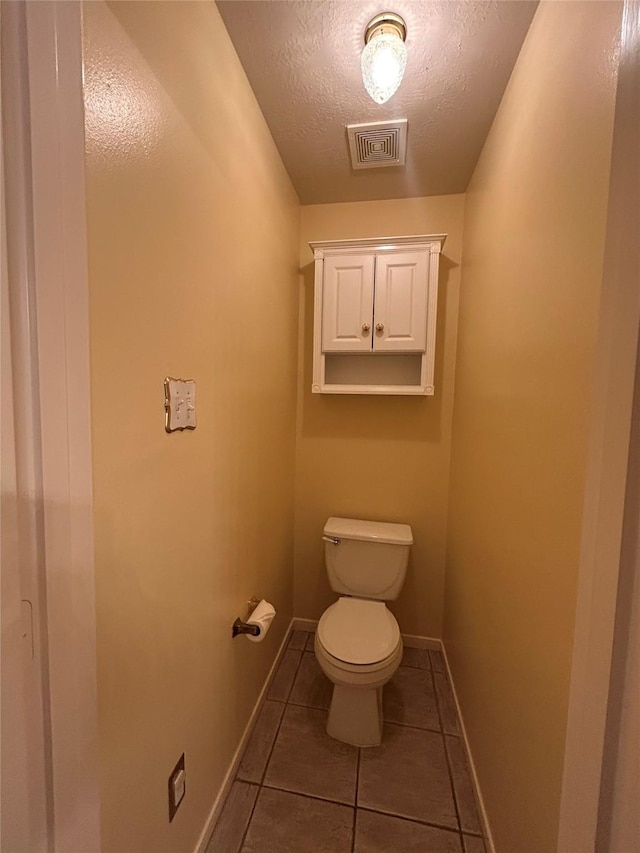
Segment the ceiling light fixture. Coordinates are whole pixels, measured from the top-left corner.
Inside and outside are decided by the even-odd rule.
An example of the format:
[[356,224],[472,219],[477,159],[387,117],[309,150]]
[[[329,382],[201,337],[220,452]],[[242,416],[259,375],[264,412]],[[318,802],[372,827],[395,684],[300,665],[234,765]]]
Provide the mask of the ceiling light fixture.
[[406,24],[399,15],[386,11],[374,17],[369,23],[365,31],[365,46],[361,58],[362,75],[365,88],[373,100],[379,104],[385,103],[397,90],[402,80],[406,66],[407,50],[405,43],[406,33]]

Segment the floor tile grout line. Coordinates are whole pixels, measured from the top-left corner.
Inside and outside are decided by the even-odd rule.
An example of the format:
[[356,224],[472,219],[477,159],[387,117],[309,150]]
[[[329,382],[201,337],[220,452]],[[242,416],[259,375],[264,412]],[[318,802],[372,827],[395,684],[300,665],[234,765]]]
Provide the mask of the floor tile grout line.
[[443,747],[445,754],[445,760],[446,760],[450,784],[459,830],[462,833],[462,825],[461,821],[457,795],[454,782],[452,769],[447,748],[446,740],[446,736],[443,731],[442,735]]
[[[456,733],[446,732],[439,728],[420,726],[395,720],[391,720],[385,717],[385,724],[402,727],[421,732],[430,732],[436,734],[445,734],[449,737],[455,738],[461,741],[461,735]],[[282,700],[268,699],[264,699],[267,701],[285,705],[290,705],[299,708],[306,708],[321,711],[328,713],[328,708],[323,706],[315,705],[295,700],[290,700],[286,702]]]
[[[245,842],[254,814],[261,791],[264,786],[264,780],[282,724],[288,703],[288,697],[284,704],[283,712],[280,718],[272,744],[262,773],[260,782],[258,784],[258,793],[255,800],[237,852],[240,853]],[[296,678],[299,670],[303,655],[301,653],[296,671],[292,680],[288,696],[290,696]],[[265,696],[260,707],[259,714],[261,714],[268,697]],[[237,773],[234,781],[238,781]]]
[[265,764],[260,777],[259,785],[262,786],[264,783],[264,779],[273,753],[286,711],[287,703],[284,703],[284,708],[277,727]]
[[454,827],[448,826],[431,821],[427,821],[405,815],[373,808],[366,806],[358,806],[356,810],[365,811],[371,813],[394,818],[412,823],[421,826],[425,826],[449,832],[458,835],[462,835],[461,831]]
[[[404,723],[402,723],[385,719],[384,723],[385,725],[396,726],[403,728],[408,728],[414,731],[423,732],[430,732],[434,734],[446,734],[440,729],[424,728]],[[456,737],[455,735],[451,735],[452,737]]]
[[414,665],[401,663],[399,666],[399,669],[409,669],[415,671],[429,672],[433,672],[432,668],[415,666]]
[[292,679],[285,703],[288,705],[290,700],[291,695],[301,666],[304,655],[304,650],[302,650],[300,656],[294,675]]
[[356,780],[354,804],[354,810],[352,832],[352,838],[351,853],[354,853],[355,849],[356,828],[358,801],[359,783],[359,778],[361,755],[361,749],[359,746],[357,749],[356,776]]
[[[249,815],[246,826],[242,835],[239,845],[238,845],[236,853],[240,853],[244,845],[254,814],[260,794],[262,787],[261,785],[257,785],[258,791]],[[247,784],[253,784],[251,783],[244,783]]]
[[290,700],[287,704],[296,707],[303,707],[308,708],[314,710],[319,710],[328,713],[328,708],[317,705],[313,705],[305,703],[298,701]]
[[[399,726],[419,731],[429,731],[434,733],[443,734],[461,741],[463,736],[458,732],[444,731],[439,728],[435,728],[431,726],[421,726],[396,720],[392,720],[385,716],[385,724]],[[327,713],[329,709],[325,706],[316,705],[292,699],[286,702],[278,699],[265,699],[265,703],[269,702],[284,705],[292,705],[296,707],[305,707],[310,709],[323,711]]]
[[441,717],[442,733],[462,738],[461,729],[457,710],[454,705],[450,703],[450,709],[453,713],[455,718],[456,728],[456,732],[449,732],[444,729],[444,713],[443,706],[446,704],[444,696],[441,704],[438,695],[438,690],[436,686],[435,675],[441,675],[450,694],[451,694],[451,686],[447,674],[443,672],[439,672],[433,671],[434,690],[434,694],[438,703],[439,711]]
[[435,682],[435,676],[432,671],[432,679],[435,699],[441,726],[442,745],[444,750],[449,780],[459,832],[462,832],[462,827],[457,797],[454,783],[452,770],[447,749],[445,737],[443,716],[440,699],[437,692]]
[[[459,737],[463,751],[463,755],[466,764],[467,776],[471,785],[473,802],[478,822],[481,826],[482,823],[479,810],[477,796],[469,771],[468,762],[468,757],[464,748],[464,744]],[[483,831],[477,832],[462,828],[462,824],[459,814],[460,832],[481,837],[484,842],[485,838]],[[445,752],[449,766],[450,766],[448,750],[447,749],[447,738],[452,738],[457,737],[443,732]],[[456,809],[458,808],[457,803],[457,797],[454,784],[454,797],[456,804]],[[453,785],[453,771],[450,769],[451,780]]]
[[[418,731],[428,731],[440,734],[444,733],[440,711],[437,700],[433,675],[434,671],[430,669],[425,669],[420,667],[406,666],[403,668],[415,671],[429,673],[431,676],[431,682],[438,715],[438,721],[441,728],[435,728],[428,726],[419,726],[404,722],[396,721],[385,719],[389,724],[396,725],[412,729]],[[268,700],[271,701],[278,701],[286,705],[290,705],[328,712],[328,708],[323,706],[311,704],[308,702],[292,699],[293,690],[295,686],[295,682],[301,668],[303,658],[301,658],[295,673],[288,696],[287,700]],[[303,650],[303,655],[308,654],[315,656],[313,651]],[[446,733],[454,737],[460,737],[459,734]]]
[[[277,727],[274,738],[269,751],[260,779],[259,785],[262,786],[264,784],[264,780],[278,737],[286,712],[287,707],[289,704],[288,700],[279,703],[285,705]],[[292,680],[291,689],[290,687],[289,696],[298,673],[302,656],[301,657]],[[261,714],[264,707],[264,703],[269,700],[265,697],[261,706],[259,714]]]
[[444,726],[443,716],[440,699],[437,691],[434,672],[432,670],[431,677],[434,698],[436,703],[436,707],[438,712],[438,716],[440,723],[440,729],[442,733],[444,730],[443,726]]
[[[448,676],[448,672],[445,659],[443,641],[441,641],[441,647],[438,649],[430,649],[429,651],[432,667],[434,672],[439,672]],[[437,662],[439,667],[437,670],[432,661],[435,659]],[[432,654],[433,658],[431,658]]]
[[302,631],[300,632],[305,634],[305,638],[304,643],[301,647],[295,647],[290,644],[294,634],[297,629],[293,629],[292,633],[286,648],[291,649],[296,651],[300,651],[304,652],[306,649],[306,644],[308,636],[308,632]]
[[392,725],[410,729],[414,731],[425,732],[430,732],[436,734],[443,734],[442,729],[437,729],[425,727],[418,726],[402,722],[392,721],[385,717],[385,725]]
[[355,846],[356,828],[357,810],[357,806],[354,805],[353,810],[352,832],[351,847],[351,853],[355,853]]
[[[329,798],[312,795],[297,790],[293,790],[266,783],[260,787],[269,790],[290,794],[312,800],[329,803],[347,808],[352,808],[403,820],[423,826],[427,826],[461,835],[462,831],[456,827],[448,826],[442,823],[438,823],[390,811],[386,811],[381,809],[375,809],[369,806],[354,805],[350,803]],[[467,832],[464,834],[474,835],[477,837],[483,837],[476,833]]]
[[330,803],[348,808],[352,808],[356,805],[353,803],[322,796],[310,794],[298,790],[294,790],[269,783],[264,783],[262,787],[272,790],[293,794],[309,799]]

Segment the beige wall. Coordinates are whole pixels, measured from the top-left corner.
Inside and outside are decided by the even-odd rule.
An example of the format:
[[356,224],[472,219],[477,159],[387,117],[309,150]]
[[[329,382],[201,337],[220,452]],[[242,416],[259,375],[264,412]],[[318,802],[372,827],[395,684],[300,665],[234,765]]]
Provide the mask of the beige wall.
[[615,47],[620,11],[617,3],[541,2],[467,193],[454,421],[445,608],[445,639],[498,852],[538,853],[555,850],[571,659],[589,418],[589,398],[601,287],[615,89]]
[[[88,206],[90,272],[100,748],[104,851],[192,851],[292,614],[291,595],[299,204],[213,3],[88,3],[84,5]],[[163,380],[166,375],[197,380],[199,424],[195,432],[164,433]],[[231,638],[230,626],[252,593],[272,600],[280,614],[262,646]],[[183,751],[186,755],[187,795],[171,826],[167,814],[167,777]]]
[[[331,515],[406,522],[413,527],[415,541],[406,583],[398,601],[392,605],[403,632],[437,637],[441,635],[450,441],[464,195],[384,201],[303,206],[302,211],[301,249],[301,303],[296,481],[295,561],[295,615],[317,619],[336,596],[328,586],[320,537],[325,520]],[[427,233],[448,233],[440,265],[435,397],[420,398],[352,396],[312,394],[313,260],[307,241]]]

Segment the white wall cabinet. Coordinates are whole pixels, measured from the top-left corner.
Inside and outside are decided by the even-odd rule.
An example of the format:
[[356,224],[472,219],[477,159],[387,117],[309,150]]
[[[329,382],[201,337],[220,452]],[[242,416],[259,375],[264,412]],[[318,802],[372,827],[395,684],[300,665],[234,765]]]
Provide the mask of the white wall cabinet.
[[446,235],[422,235],[418,236],[310,243],[315,259],[314,338],[313,393],[434,395],[434,365],[439,258]]

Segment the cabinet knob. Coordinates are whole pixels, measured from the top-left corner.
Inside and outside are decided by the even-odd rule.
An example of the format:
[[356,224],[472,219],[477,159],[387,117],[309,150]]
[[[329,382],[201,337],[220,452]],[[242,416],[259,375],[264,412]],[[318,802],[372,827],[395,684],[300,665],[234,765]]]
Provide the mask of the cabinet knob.
[[365,333],[369,331],[370,329],[370,324],[366,322],[362,324],[362,331]]
[[376,329],[378,332],[382,332],[384,329],[384,324],[380,322],[376,324]]

